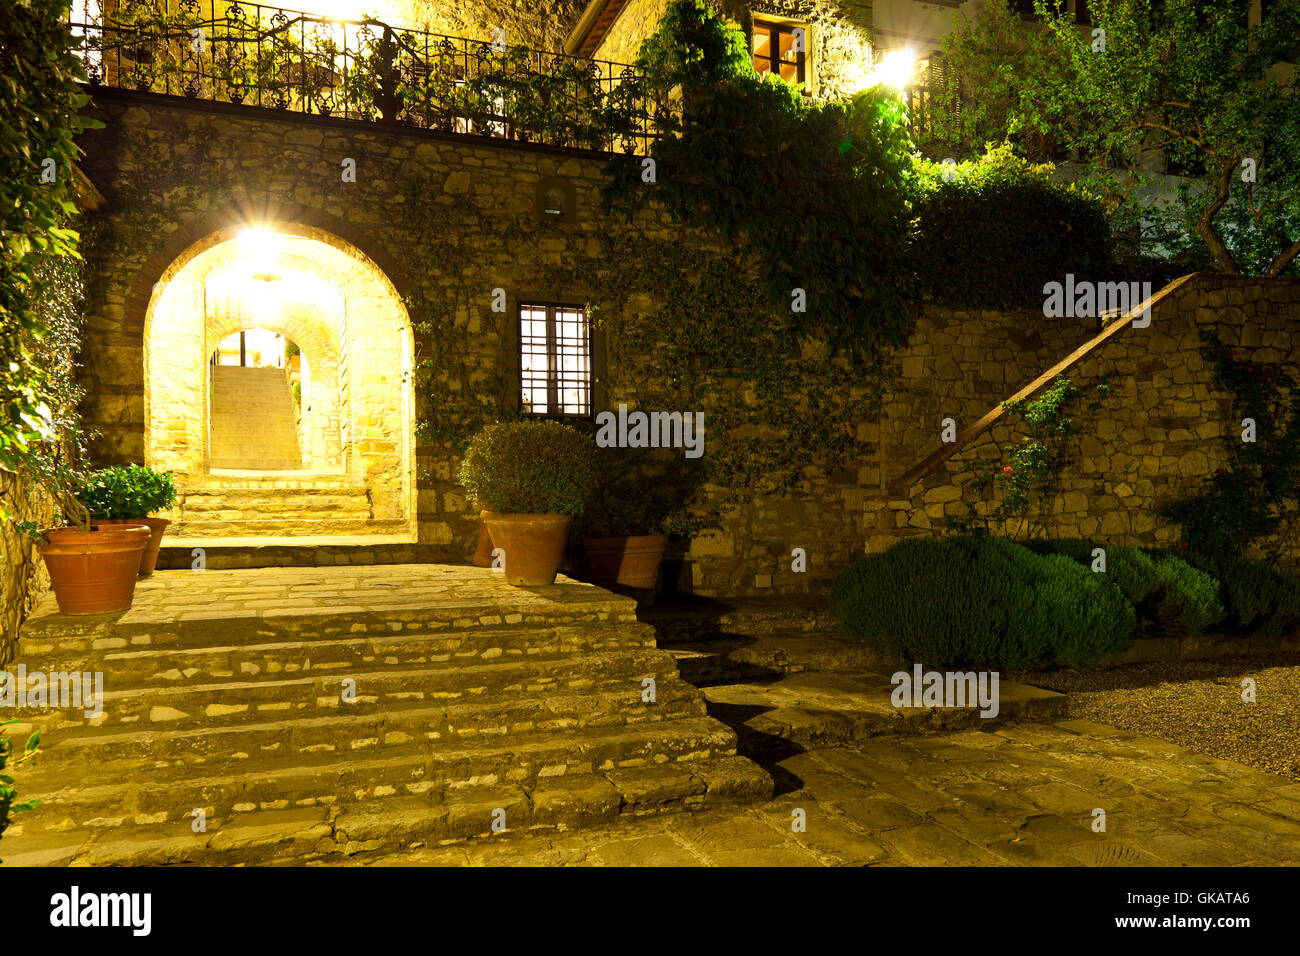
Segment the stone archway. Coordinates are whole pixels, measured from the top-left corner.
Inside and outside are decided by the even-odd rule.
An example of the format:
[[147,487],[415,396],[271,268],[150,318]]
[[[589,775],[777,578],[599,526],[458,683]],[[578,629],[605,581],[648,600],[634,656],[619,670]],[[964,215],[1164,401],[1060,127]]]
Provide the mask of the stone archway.
[[[284,488],[295,481],[313,489],[347,480],[363,488],[369,518],[391,532],[396,521],[414,528],[413,333],[403,303],[388,277],[363,252],[329,232],[299,224],[277,223],[264,226],[222,229],[190,246],[167,267],[149,302],[144,325],[145,460],[149,465],[175,471],[183,488],[229,484],[234,477]],[[254,329],[277,333],[296,344],[302,355],[301,399],[295,407],[300,435],[298,459],[259,466],[257,460],[240,460],[237,477],[212,452],[213,397],[219,376],[211,360],[219,344],[231,334]],[[275,533],[287,533],[281,521]]]

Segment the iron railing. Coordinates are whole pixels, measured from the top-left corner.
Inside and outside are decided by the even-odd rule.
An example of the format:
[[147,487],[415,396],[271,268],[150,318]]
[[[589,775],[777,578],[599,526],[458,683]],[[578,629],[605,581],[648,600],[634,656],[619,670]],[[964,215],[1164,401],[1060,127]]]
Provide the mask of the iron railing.
[[344,20],[235,0],[74,0],[68,19],[91,87],[104,86],[285,111],[565,147],[647,154],[653,133],[638,92],[637,73],[628,65],[541,51],[498,41],[479,41],[395,27],[374,19]]

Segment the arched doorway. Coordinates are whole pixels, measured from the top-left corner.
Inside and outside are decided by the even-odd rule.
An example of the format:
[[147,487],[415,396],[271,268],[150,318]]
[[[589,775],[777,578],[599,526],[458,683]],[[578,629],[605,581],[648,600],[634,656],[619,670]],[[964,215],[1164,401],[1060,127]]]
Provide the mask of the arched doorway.
[[[413,335],[401,298],[383,272],[355,247],[321,230],[289,223],[221,230],[184,251],[156,283],[146,316],[144,333],[146,460],[151,466],[175,471],[182,491],[224,514],[224,522],[199,523],[196,510],[182,516],[181,537],[202,530],[244,535],[322,534],[340,508],[348,513],[348,523],[333,522],[344,533],[393,533],[399,525],[408,533],[414,526]],[[274,498],[261,490],[302,492],[276,516]],[[312,517],[302,495],[317,491],[321,514]],[[221,488],[227,491],[224,502],[213,497]]]

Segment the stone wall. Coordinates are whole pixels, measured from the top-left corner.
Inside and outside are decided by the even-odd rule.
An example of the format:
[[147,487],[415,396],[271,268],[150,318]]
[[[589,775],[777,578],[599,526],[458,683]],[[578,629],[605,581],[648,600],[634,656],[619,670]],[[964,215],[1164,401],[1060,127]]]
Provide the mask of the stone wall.
[[[1227,394],[1216,389],[1199,349],[1198,329],[1211,327],[1246,360],[1287,366],[1294,374],[1300,366],[1300,344],[1289,331],[1300,323],[1300,280],[1197,275],[1155,303],[1149,328],[1123,328],[1063,373],[1076,385],[1088,389],[1110,374],[1110,393],[1094,411],[1081,404],[1074,420],[1079,432],[1075,461],[1064,473],[1059,495],[1029,512],[1053,537],[1094,537],[1113,544],[1178,546],[1178,528],[1158,519],[1159,509],[1198,490],[1201,481],[1227,462],[1225,439],[1238,440],[1242,420]],[[964,428],[1097,334],[1084,320],[1049,320],[1036,313],[1003,316],[928,309],[922,312],[909,347],[899,356],[902,377],[878,427],[882,448],[873,480],[879,489],[940,446],[940,421],[949,416]],[[1017,434],[1014,423],[1004,420],[901,495],[867,501],[867,550],[881,551],[901,535],[940,532],[946,519],[967,515],[967,498],[983,510],[990,506],[962,489],[971,476],[962,471],[963,464],[997,454],[993,443],[1006,446]]]
[[[91,454],[100,463],[143,461],[146,456],[144,391],[146,317],[156,284],[187,250],[225,231],[260,219],[327,232],[360,251],[406,296],[424,297],[427,315],[443,329],[437,347],[458,356],[460,367],[441,387],[496,394],[513,365],[512,308],[521,297],[551,298],[566,291],[547,288],[547,273],[596,241],[602,157],[540,148],[517,148],[466,138],[384,130],[378,127],[109,91],[98,94],[96,112],[107,126],[84,137],[84,170],[106,197],[98,241],[87,254],[93,276],[89,284],[85,373],[88,423],[102,433]],[[478,525],[454,479],[454,461],[427,445],[416,449],[418,536],[430,560],[464,560],[471,552]],[[542,213],[537,184],[555,176],[571,185],[574,207],[560,222]],[[507,289],[511,308],[500,314],[491,309],[495,288]],[[356,159],[356,182],[342,183],[339,165],[344,158]],[[428,355],[435,344],[417,330],[415,356]],[[667,230],[666,218],[649,217],[645,228]],[[186,388],[182,375],[160,392]]]
[[49,589],[49,577],[28,535],[15,526],[20,522],[32,522],[39,528],[49,528],[54,522],[57,511],[51,498],[40,489],[21,486],[16,476],[0,470],[0,505],[13,515],[13,520],[0,521],[0,668],[9,663],[16,647],[19,628],[35,601]]
[[470,3],[447,3],[442,0],[387,0],[379,6],[379,17],[390,22],[416,26],[433,32],[476,39],[492,40],[496,28],[504,31],[507,44],[521,44],[538,49],[558,52],[562,50],[564,40],[586,4],[580,0],[545,0],[539,3],[520,0],[476,0]]
[[641,43],[656,30],[671,0],[629,0],[619,13],[592,54],[593,58],[626,63],[635,62]]
[[[145,422],[143,410],[144,320],[155,281],[193,244],[255,214],[335,235],[364,253],[407,299],[423,297],[434,326],[415,329],[415,357],[449,349],[459,364],[434,390],[504,398],[515,388],[514,304],[530,298],[584,300],[582,289],[553,289],[552,270],[597,249],[602,156],[229,108],[112,92],[99,97],[97,111],[107,128],[84,137],[86,171],[107,198],[101,239],[87,254],[98,277],[90,286],[86,362],[88,423],[104,434],[93,453],[101,463],[144,460]],[[694,540],[680,567],[680,583],[700,594],[737,596],[820,591],[856,550],[883,548],[899,534],[938,532],[942,519],[959,513],[958,459],[897,499],[878,498],[887,484],[937,447],[942,417],[967,425],[1097,334],[1094,321],[919,308],[912,342],[895,357],[899,379],[887,398],[883,422],[860,424],[863,453],[853,467],[828,475],[814,470],[800,499],[755,499],[720,531]],[[1223,397],[1212,393],[1196,347],[1196,325],[1217,321],[1262,361],[1295,361],[1287,328],[1300,320],[1300,283],[1200,277],[1158,305],[1150,329],[1126,329],[1070,373],[1084,385],[1108,370],[1116,373],[1112,398],[1092,417],[1080,416],[1080,462],[1051,514],[1056,534],[1104,534],[1109,540],[1169,543],[1173,530],[1156,524],[1154,509],[1214,470],[1220,433],[1232,423]],[[416,448],[418,543],[424,560],[465,561],[473,551],[478,524],[455,479],[456,461],[442,446],[425,441]],[[542,214],[537,192],[553,176],[572,192],[573,208],[560,219]],[[637,222],[650,235],[678,237],[665,218],[648,211]],[[357,182],[339,182],[341,158],[357,158]],[[490,308],[495,288],[506,289],[510,307],[502,314]],[[793,548],[807,550],[807,573],[791,570]],[[636,356],[614,354],[609,363],[636,363]],[[415,395],[417,408],[438,395]]]

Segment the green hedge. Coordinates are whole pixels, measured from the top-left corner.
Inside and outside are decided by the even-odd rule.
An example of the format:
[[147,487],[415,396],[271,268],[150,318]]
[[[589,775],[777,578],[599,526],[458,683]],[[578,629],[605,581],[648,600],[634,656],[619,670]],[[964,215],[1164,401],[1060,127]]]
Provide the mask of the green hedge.
[[[1227,613],[1220,598],[1220,582],[1214,577],[1191,565],[1172,552],[1155,549],[1139,549],[1127,546],[1105,547],[1105,575],[1124,595],[1141,617],[1154,617],[1160,604],[1174,608],[1188,633],[1197,634],[1224,619]],[[1028,547],[1038,553],[1063,555],[1090,569],[1094,562],[1094,550],[1100,547],[1097,543],[1081,539],[1047,539],[1029,543]]]
[[1191,552],[1187,556],[1188,561],[1220,582],[1219,595],[1226,612],[1225,628],[1237,632],[1253,632],[1274,639],[1300,624],[1300,577],[1293,573],[1282,572],[1264,563],[1234,559]]
[[1118,589],[1067,556],[1041,555],[1008,541],[986,537],[954,537],[941,539],[912,539],[901,542],[882,554],[861,558],[839,575],[832,588],[831,604],[845,631],[886,655],[936,666],[1022,667],[1061,661],[1078,666],[1126,648],[1137,623],[1133,608]]
[[1015,159],[1007,148],[995,147],[983,158],[954,166],[929,163],[920,164],[909,258],[917,270],[917,292],[922,299],[958,308],[1040,308],[1044,301],[1044,285],[1073,273],[1077,280],[1115,280],[1108,222],[1101,202],[1050,178],[1049,170]]

